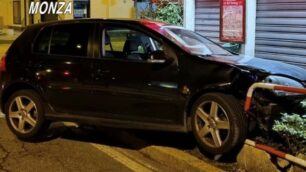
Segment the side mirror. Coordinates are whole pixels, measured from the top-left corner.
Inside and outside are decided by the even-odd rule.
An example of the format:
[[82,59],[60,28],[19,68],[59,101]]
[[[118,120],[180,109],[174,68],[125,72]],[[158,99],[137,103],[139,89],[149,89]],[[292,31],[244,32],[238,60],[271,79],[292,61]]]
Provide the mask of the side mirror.
[[149,54],[148,63],[153,63],[162,64],[167,62],[168,61],[169,61],[164,52],[159,50],[157,51],[155,51]]

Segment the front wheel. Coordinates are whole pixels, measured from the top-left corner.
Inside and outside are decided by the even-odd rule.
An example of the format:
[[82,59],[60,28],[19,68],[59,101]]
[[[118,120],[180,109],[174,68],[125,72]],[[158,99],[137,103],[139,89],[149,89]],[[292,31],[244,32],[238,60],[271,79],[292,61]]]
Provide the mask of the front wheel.
[[236,98],[230,95],[223,94],[219,93],[210,93],[204,95],[197,100],[193,106],[192,111],[192,127],[193,133],[201,149],[206,152],[213,154],[223,154],[229,152],[243,143],[246,137],[247,129],[247,121],[244,115],[242,106],[241,106]]
[[26,140],[30,139],[34,139],[44,131],[44,129],[47,129],[49,125],[49,122],[45,120],[44,115],[44,111],[40,97],[37,93],[31,90],[21,90],[13,94],[5,104],[5,111],[7,123],[10,129],[18,138]]

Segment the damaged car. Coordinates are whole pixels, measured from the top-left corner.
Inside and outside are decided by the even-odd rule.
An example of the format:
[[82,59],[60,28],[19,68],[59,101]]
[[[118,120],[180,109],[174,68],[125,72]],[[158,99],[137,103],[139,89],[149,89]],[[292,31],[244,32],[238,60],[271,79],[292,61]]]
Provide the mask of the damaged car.
[[192,132],[201,149],[212,154],[222,154],[230,152],[242,144],[251,128],[256,125],[265,126],[275,119],[280,111],[300,111],[299,102],[306,97],[299,94],[258,89],[255,93],[252,108],[248,113],[244,112],[243,106],[249,86],[257,82],[271,83],[300,88],[306,87],[306,71],[301,68],[284,63],[231,53],[204,37],[194,32],[184,28],[147,20],[121,20],[99,19],[61,21],[45,23],[29,26],[11,46],[2,59],[0,64],[1,78],[1,108],[6,116],[7,123],[12,132],[19,138],[25,140],[35,138],[43,133],[50,123],[56,121],[69,121],[87,125],[180,132]]

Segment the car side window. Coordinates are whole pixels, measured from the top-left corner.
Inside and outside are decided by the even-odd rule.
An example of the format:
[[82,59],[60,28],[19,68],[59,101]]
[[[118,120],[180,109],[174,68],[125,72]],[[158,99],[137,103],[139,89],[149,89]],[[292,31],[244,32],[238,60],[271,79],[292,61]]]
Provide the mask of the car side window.
[[88,24],[70,24],[68,25],[63,25],[55,26],[53,30],[50,46],[50,54],[62,55],[81,56],[87,56],[88,45],[89,41],[90,25]]
[[104,58],[111,58],[125,60],[147,61],[149,57],[149,54],[153,52],[158,50],[163,51],[162,44],[145,34],[141,32],[132,29],[119,27],[112,27],[104,29],[103,34],[102,48],[103,52],[102,53]]
[[49,52],[49,45],[52,29],[51,27],[46,27],[48,28],[45,28],[41,31],[36,40],[34,46],[33,51],[37,53],[41,53],[48,54]]

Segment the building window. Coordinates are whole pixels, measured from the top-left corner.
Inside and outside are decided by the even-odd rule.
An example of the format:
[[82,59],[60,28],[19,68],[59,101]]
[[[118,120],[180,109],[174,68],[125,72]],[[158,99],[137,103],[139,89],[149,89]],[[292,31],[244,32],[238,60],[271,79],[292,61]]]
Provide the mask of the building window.
[[21,24],[21,4],[20,0],[14,0],[13,3],[13,23],[16,24]]
[[75,0],[74,3],[74,18],[89,18],[90,16],[90,2],[87,0]]

